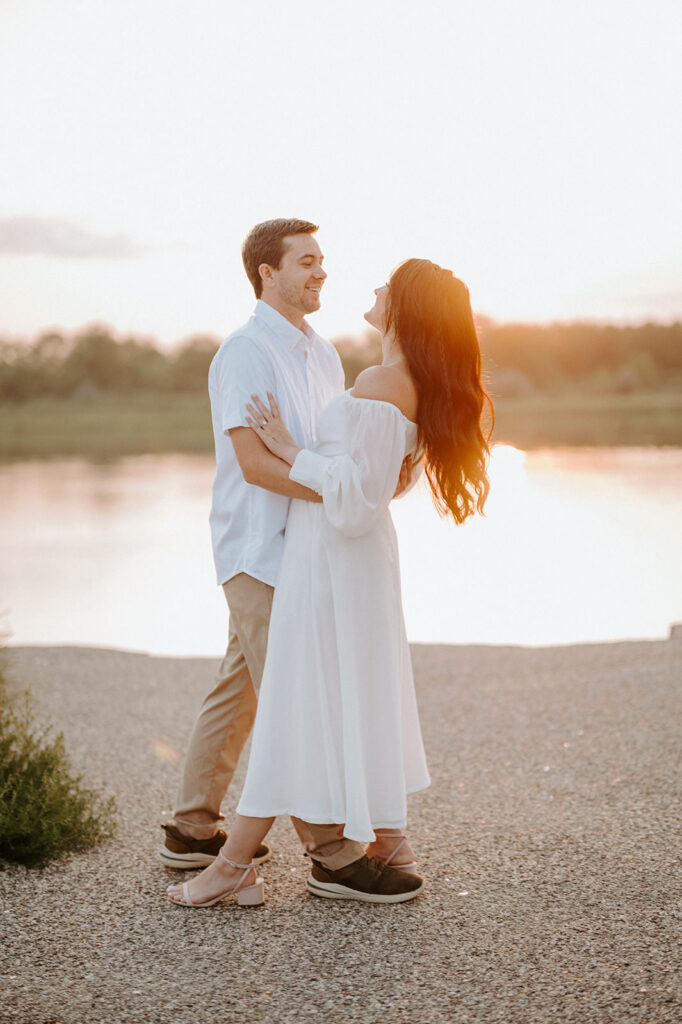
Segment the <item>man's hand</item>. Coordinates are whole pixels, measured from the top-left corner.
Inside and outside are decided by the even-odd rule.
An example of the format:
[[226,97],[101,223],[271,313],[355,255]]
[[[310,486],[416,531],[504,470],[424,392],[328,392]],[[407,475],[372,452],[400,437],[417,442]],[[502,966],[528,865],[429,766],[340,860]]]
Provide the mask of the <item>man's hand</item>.
[[408,454],[403,461],[400,472],[396,490],[393,497],[396,498],[400,496],[410,485],[412,476],[413,465],[412,456]]
[[426,462],[424,454],[422,454],[415,463],[411,455],[406,456],[401,468],[397,488],[393,498],[400,496],[415,485],[424,470]]

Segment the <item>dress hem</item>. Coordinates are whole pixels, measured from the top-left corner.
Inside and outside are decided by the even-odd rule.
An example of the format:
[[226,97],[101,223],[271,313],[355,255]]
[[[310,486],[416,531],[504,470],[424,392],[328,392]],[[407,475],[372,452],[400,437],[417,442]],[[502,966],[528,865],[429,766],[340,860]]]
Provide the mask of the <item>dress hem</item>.
[[[303,812],[286,807],[276,810],[271,809],[266,811],[258,810],[244,809],[240,803],[235,812],[243,817],[265,818],[285,816],[294,817],[308,823],[321,825],[334,824],[342,824],[335,817],[331,817],[327,814],[312,813],[308,811]],[[397,820],[372,822],[372,829],[406,828],[406,817]],[[354,841],[370,843],[375,840],[374,833],[369,838],[364,832],[362,835],[353,830],[349,832],[344,830],[343,837]],[[406,789],[406,796],[421,791],[430,786],[431,782],[430,777],[427,782],[414,788]]]

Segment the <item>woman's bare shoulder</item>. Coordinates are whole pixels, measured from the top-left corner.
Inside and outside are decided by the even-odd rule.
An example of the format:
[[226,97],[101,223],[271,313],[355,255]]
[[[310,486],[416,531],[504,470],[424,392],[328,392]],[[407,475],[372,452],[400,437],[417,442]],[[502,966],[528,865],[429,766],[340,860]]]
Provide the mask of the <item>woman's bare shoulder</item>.
[[401,369],[388,366],[376,365],[363,370],[357,377],[351,393],[354,397],[387,402],[394,405],[410,420],[416,420],[417,406],[416,390],[410,377]]

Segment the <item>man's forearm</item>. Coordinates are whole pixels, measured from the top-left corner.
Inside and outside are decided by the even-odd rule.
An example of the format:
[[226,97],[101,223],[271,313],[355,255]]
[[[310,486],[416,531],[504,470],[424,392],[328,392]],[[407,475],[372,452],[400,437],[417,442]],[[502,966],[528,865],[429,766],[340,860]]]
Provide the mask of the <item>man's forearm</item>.
[[269,451],[253,430],[248,427],[238,427],[230,430],[229,434],[241,471],[246,482],[287,497],[317,502],[321,500],[315,492],[289,479],[290,466]]
[[264,449],[262,454],[251,461],[246,472],[242,469],[246,482],[284,496],[321,503],[321,497],[315,492],[289,479],[290,465]]

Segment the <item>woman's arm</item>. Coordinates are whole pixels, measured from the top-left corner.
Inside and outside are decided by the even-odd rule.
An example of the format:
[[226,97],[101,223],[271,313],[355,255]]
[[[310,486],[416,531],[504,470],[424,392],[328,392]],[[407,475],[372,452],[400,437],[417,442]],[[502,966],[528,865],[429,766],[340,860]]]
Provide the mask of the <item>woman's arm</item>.
[[325,516],[332,526],[347,537],[358,537],[369,532],[387,509],[395,493],[405,453],[405,421],[394,404],[380,401],[365,402],[356,401],[353,406],[347,405],[345,409],[347,452],[329,457],[306,449],[299,451],[290,473],[292,479],[317,491],[322,497]]
[[348,536],[361,536],[372,527],[395,494],[404,460],[405,428],[403,415],[395,402],[379,398],[369,402],[356,401],[351,410],[347,410],[349,431],[349,452],[335,456],[325,456],[297,445],[284,425],[274,396],[268,392],[269,408],[254,394],[253,405],[248,405],[250,428],[270,451],[292,467],[289,475],[292,481],[312,489],[321,495],[327,519],[338,530]]

